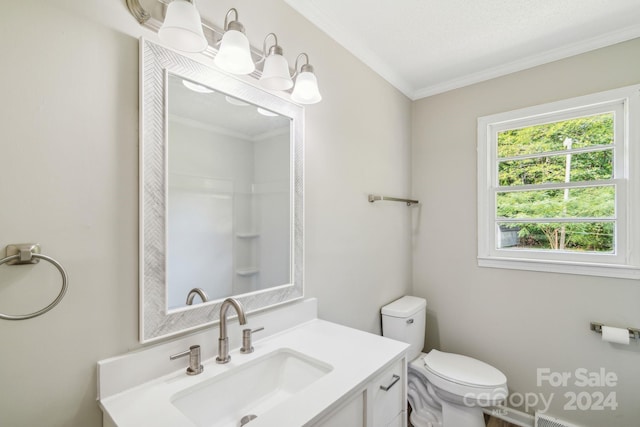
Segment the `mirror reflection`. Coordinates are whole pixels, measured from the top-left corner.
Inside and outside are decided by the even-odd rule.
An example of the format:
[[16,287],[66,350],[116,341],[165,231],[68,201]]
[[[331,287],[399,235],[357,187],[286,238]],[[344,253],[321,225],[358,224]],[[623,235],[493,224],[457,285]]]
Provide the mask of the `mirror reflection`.
[[213,301],[292,283],[291,262],[291,158],[291,119],[282,116],[169,73],[168,77],[167,244],[167,306],[170,311],[192,304],[202,304],[204,300]]

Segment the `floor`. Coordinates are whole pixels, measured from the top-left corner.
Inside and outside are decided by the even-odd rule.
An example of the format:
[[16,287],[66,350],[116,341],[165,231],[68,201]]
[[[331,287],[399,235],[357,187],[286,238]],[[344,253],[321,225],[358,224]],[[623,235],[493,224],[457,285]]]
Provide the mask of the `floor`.
[[487,427],[517,427],[517,426],[513,424],[503,420],[485,414],[485,422]]
[[[485,422],[487,427],[518,427],[516,425],[489,415],[485,414]],[[411,407],[412,406],[408,405],[407,418],[408,416],[407,423],[407,427],[412,427],[409,418],[411,414]]]

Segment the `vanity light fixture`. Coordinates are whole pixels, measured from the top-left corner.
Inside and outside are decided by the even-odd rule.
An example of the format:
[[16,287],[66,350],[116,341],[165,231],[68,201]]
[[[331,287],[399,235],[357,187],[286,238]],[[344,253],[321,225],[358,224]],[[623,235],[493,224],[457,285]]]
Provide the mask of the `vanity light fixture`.
[[[262,87],[271,90],[287,90],[293,87],[293,81],[290,75],[288,62],[284,56],[282,47],[278,45],[278,40],[275,33],[270,33],[264,38],[263,51],[263,56],[264,64],[262,74],[259,82]],[[270,46],[267,54],[267,42],[269,36],[273,36],[274,44]]]
[[[244,75],[252,73],[255,69],[255,65],[252,59],[251,55],[249,42],[245,34],[244,26],[238,20],[238,13],[235,8],[231,8],[227,13],[225,17],[224,28],[224,33],[220,45],[219,50],[214,59],[214,63],[220,68],[233,74]],[[229,17],[233,13],[236,19],[229,22]]]
[[[315,75],[313,66],[309,64],[309,59],[307,53],[300,53],[296,59],[294,76],[296,77],[295,84],[291,97],[293,101],[303,104],[314,104],[320,102],[322,99],[318,86],[317,79]],[[298,61],[303,55],[306,61],[301,66],[298,72]]]
[[[265,89],[277,91],[288,91],[293,87],[291,98],[294,102],[301,104],[314,104],[322,100],[313,66],[309,64],[309,56],[302,52],[296,59],[294,72],[291,76],[288,64],[275,33],[269,33],[264,40],[262,52],[252,49],[246,36],[244,27],[238,20],[238,11],[234,8],[229,9],[225,17],[223,29],[202,21],[194,0],[155,0],[167,6],[163,22],[159,13],[160,8],[153,7],[154,16],[142,7],[139,0],[125,0],[129,10],[139,23],[152,30],[157,32],[162,42],[175,50],[193,53],[201,53],[213,58],[215,64],[222,70],[233,74],[242,75],[252,74],[257,69],[252,57],[261,57],[258,63],[264,62],[261,74],[257,71],[254,76],[260,76],[259,85]],[[298,61],[304,56],[305,62],[298,68]],[[269,37],[273,37],[273,44],[267,48]],[[210,39],[213,45],[208,50]]]
[[202,52],[207,48],[208,42],[204,35],[200,15],[195,5],[192,1],[182,0],[173,0],[167,7],[165,18],[163,23],[158,32],[160,40],[168,46],[177,50],[194,53]]

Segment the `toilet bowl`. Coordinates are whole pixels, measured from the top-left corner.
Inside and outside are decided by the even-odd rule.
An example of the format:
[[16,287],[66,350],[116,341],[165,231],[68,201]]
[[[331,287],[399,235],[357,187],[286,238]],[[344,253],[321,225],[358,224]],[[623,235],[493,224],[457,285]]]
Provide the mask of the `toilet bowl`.
[[[485,427],[482,408],[499,404],[506,399],[508,393],[505,375],[495,368],[481,361],[462,355],[431,350],[428,354],[423,353],[409,363],[409,383],[428,383],[431,387],[425,387],[430,399],[424,400],[419,410],[412,413],[412,424],[416,427],[430,427],[438,425],[445,427],[451,426],[468,427]],[[420,422],[419,414],[426,412],[437,414],[434,419],[441,419],[440,424]]]
[[508,392],[505,375],[493,366],[467,356],[433,350],[428,353],[420,353],[424,344],[426,320],[426,300],[417,297],[405,296],[387,305],[382,308],[383,335],[410,344],[407,356],[409,360],[408,369],[408,400],[412,410],[410,420],[413,427],[485,427],[483,412],[482,408],[498,404],[506,399]]

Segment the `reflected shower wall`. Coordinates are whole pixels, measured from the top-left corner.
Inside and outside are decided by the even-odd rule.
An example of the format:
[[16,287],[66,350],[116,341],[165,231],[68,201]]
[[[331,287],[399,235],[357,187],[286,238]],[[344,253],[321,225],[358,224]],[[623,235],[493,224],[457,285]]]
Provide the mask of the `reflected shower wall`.
[[290,169],[289,134],[280,133],[257,141],[254,147],[254,177],[255,181],[254,198],[256,205],[254,210],[257,227],[261,231],[260,238],[256,243],[260,268],[260,289],[290,283],[290,255],[289,251],[291,240],[290,219],[292,223],[290,203]]
[[[168,299],[168,310],[183,307],[189,290],[200,287],[213,300],[264,289],[290,282],[290,194],[289,133],[276,132],[251,139],[199,123],[169,116],[169,173],[167,269]],[[201,302],[197,296],[195,302]]]

